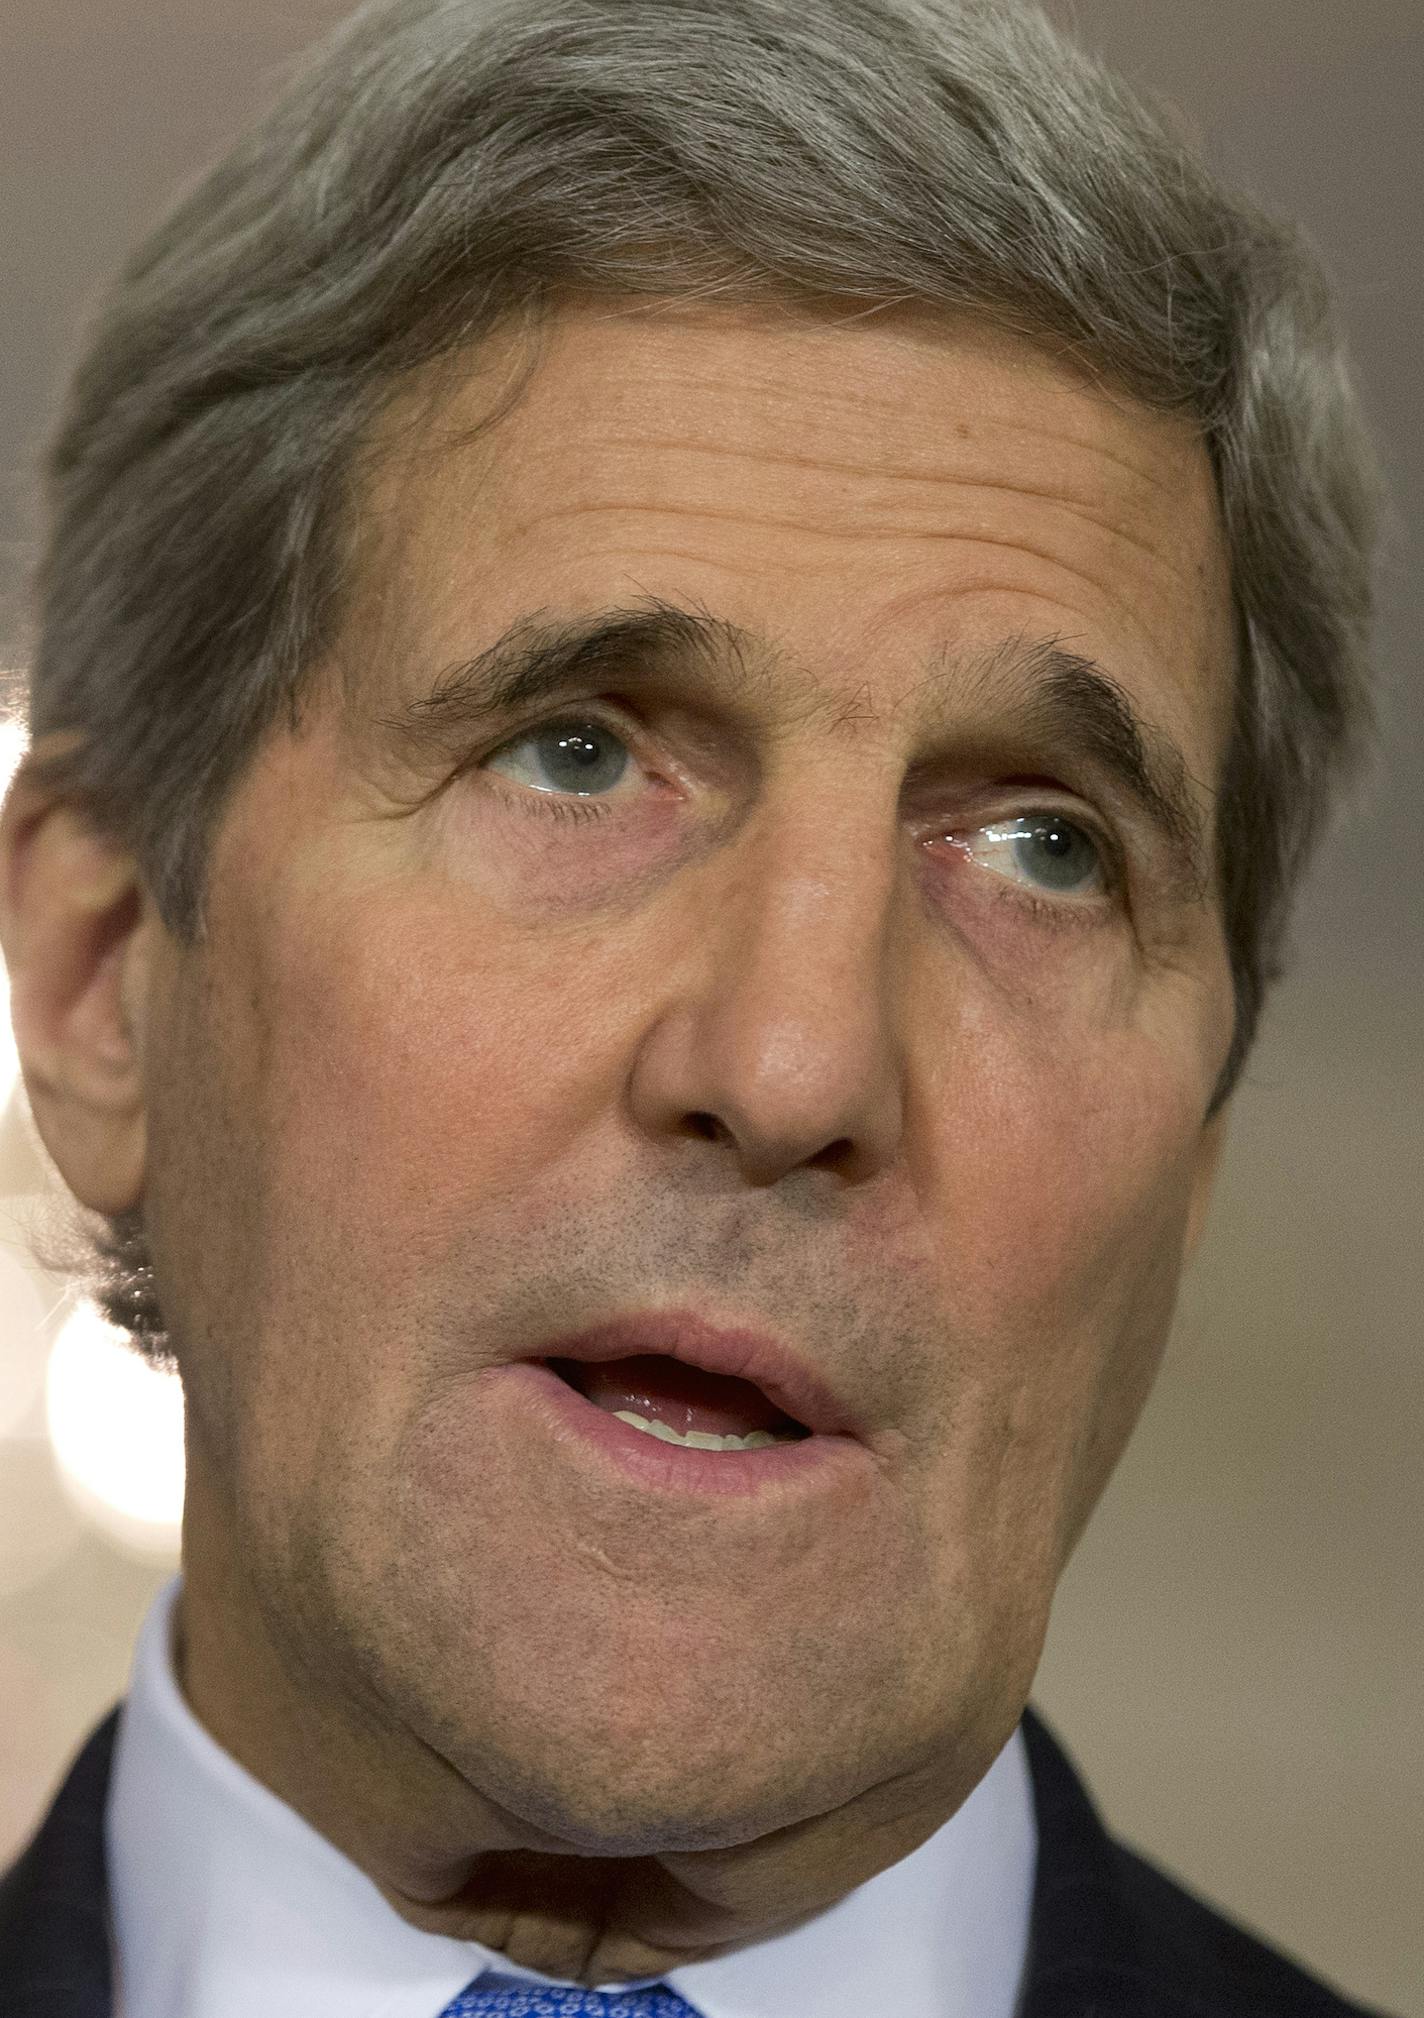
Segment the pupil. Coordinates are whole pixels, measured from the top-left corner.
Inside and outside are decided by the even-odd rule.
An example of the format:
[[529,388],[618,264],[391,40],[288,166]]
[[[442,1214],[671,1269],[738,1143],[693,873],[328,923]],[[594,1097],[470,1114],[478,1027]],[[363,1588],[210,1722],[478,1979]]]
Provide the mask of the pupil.
[[628,752],[615,737],[609,736],[596,725],[588,724],[550,733],[544,743],[546,774],[558,785],[585,795],[616,786],[627,766]]
[[1020,837],[1021,859],[1049,887],[1066,892],[1079,889],[1093,873],[1095,854],[1091,842],[1069,822],[1053,820],[1028,825]]

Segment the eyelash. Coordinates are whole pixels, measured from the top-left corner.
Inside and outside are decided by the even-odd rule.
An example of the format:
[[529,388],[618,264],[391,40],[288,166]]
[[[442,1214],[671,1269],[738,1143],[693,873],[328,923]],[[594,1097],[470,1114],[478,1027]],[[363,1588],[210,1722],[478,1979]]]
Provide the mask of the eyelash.
[[558,798],[550,794],[547,799],[537,798],[530,800],[521,798],[516,801],[521,811],[530,812],[538,816],[570,821],[583,821],[607,818],[610,808],[593,800],[582,801],[576,798]]
[[[993,900],[1005,902],[1049,929],[1077,930],[1102,926],[1115,915],[1127,883],[1119,845],[1096,822],[1075,814],[1059,816],[1089,838],[1098,853],[1107,885],[1100,902],[1090,903],[1069,898],[1054,902],[1005,877],[988,876]],[[610,817],[611,807],[592,798],[582,799],[526,791],[506,794],[508,804],[534,817],[581,824]],[[616,736],[636,758],[635,740],[625,725],[611,723],[592,711],[574,717],[556,716],[530,724],[486,754],[480,764],[530,736],[556,727],[597,725]],[[1028,818],[1037,813],[1053,814],[1057,809],[1031,806],[1020,818]]]
[[[1005,878],[993,877],[990,885],[993,901],[1009,903],[1041,925],[1051,930],[1079,930],[1100,928],[1116,915],[1116,909],[1108,901],[1116,893],[1110,888],[1098,903],[1069,899],[1056,903]],[[1085,826],[1083,830],[1096,842],[1097,837],[1093,830]],[[1104,867],[1110,878],[1113,872],[1105,856]]]

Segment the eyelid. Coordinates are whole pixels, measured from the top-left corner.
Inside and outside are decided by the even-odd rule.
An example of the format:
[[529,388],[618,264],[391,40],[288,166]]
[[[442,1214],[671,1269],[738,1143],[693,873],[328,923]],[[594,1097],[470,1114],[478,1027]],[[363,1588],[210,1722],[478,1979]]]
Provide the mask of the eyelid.
[[[1031,806],[1019,812],[960,827],[943,837],[986,879],[982,886],[994,903],[1004,903],[1042,925],[1065,930],[1098,929],[1126,915],[1127,883],[1117,870],[1112,851],[1095,822],[1045,806]],[[972,839],[997,827],[1042,823],[1055,818],[1085,834],[1096,850],[1103,886],[1083,892],[1056,891],[995,868],[974,858]]]
[[626,742],[631,753],[639,753],[643,740],[642,726],[635,718],[609,701],[581,702],[576,700],[569,706],[537,713],[524,723],[502,734],[498,740],[471,758],[468,763],[475,768],[525,738],[564,726],[596,725],[610,730]]
[[[986,834],[992,829],[1036,820],[1059,819],[1081,831],[1096,848],[1106,887],[1097,895],[1096,902],[1124,899],[1132,884],[1126,848],[1110,824],[1080,802],[1054,803],[1051,788],[1024,788],[1026,795],[1018,806],[956,822],[952,828],[940,830],[942,839],[959,846],[963,838]],[[1057,902],[1087,904],[1095,899],[1062,893]]]

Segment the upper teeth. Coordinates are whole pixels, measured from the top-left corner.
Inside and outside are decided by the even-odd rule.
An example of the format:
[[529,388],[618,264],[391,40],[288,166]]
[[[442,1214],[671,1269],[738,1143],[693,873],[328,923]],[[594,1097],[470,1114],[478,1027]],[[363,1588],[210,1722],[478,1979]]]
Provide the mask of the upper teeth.
[[752,1449],[795,1440],[791,1435],[780,1435],[767,1430],[755,1430],[743,1437],[731,1434],[725,1436],[693,1430],[684,1435],[664,1423],[647,1419],[632,1411],[616,1410],[617,1418],[662,1440],[705,1450]]

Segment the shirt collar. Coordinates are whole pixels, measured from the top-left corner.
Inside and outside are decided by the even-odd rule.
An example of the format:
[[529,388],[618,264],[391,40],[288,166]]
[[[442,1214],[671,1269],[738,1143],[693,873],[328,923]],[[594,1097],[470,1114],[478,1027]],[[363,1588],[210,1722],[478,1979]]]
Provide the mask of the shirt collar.
[[[453,1996],[486,1969],[520,1982],[564,1981],[526,1970],[479,1944],[424,1933],[405,1922],[358,1867],[223,1750],[193,1715],[177,1686],[170,1651],[179,1578],[158,1595],[138,1638],[130,1693],[120,1719],[106,1821],[117,1965],[116,2018],[370,2018],[435,2018]],[[859,2018],[868,2009],[894,2009],[900,2018],[1012,2018],[1024,1972],[1037,1845],[1031,1784],[1022,1735],[1017,1732],[960,1810],[920,1847],[807,1922],[739,1950],[641,1980],[667,1982],[705,2018],[783,2018],[787,2011],[814,2010],[820,2018]]]

